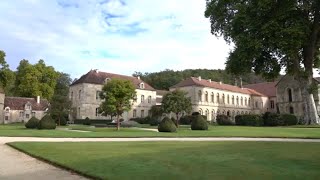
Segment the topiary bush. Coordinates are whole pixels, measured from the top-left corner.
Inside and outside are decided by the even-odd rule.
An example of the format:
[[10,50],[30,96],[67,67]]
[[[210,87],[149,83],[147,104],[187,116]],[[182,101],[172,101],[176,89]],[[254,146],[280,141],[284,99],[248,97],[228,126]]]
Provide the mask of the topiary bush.
[[172,120],[167,117],[165,117],[160,123],[158,126],[158,131],[161,132],[176,132],[176,126],[172,121]]
[[161,121],[161,119],[157,117],[155,117],[153,118],[149,121],[149,124],[152,126],[158,126]]
[[238,115],[235,117],[235,121],[236,125],[247,126],[263,126],[263,122],[264,124],[262,117],[260,115],[256,115],[247,114],[243,115]]
[[279,114],[275,113],[267,112],[262,116],[264,122],[264,126],[282,126],[284,123]]
[[39,119],[35,118],[37,117],[33,117],[30,119],[29,120],[25,125],[26,128],[31,129],[36,129],[37,128],[39,123]]
[[226,115],[222,115],[224,114],[220,115],[217,115],[216,122],[220,125],[233,125],[233,123],[231,119],[232,118],[230,118]]
[[56,124],[54,120],[52,119],[50,115],[46,115],[39,121],[38,128],[39,129],[54,129],[56,128]]
[[191,125],[191,129],[193,130],[208,130],[208,124],[207,122],[202,116],[198,115],[197,116],[196,115],[192,121]]
[[179,121],[180,124],[185,125],[190,125],[194,116],[193,116],[187,115],[189,116],[182,116]]
[[173,117],[171,117],[172,122],[174,123],[177,128],[177,122],[175,118]]
[[280,119],[282,119],[283,123],[283,125],[288,126],[293,125],[297,125],[298,123],[298,119],[295,115],[291,114],[282,114],[280,115]]
[[87,117],[86,117],[83,123],[83,125],[91,125],[90,119]]

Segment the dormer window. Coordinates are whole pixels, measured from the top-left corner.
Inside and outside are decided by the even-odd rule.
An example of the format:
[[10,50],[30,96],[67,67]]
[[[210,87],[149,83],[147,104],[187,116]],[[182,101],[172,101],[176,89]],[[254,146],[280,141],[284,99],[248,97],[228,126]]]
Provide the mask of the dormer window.
[[26,110],[31,110],[31,104],[28,102],[25,107]]
[[140,89],[144,89],[145,87],[144,83],[140,83]]

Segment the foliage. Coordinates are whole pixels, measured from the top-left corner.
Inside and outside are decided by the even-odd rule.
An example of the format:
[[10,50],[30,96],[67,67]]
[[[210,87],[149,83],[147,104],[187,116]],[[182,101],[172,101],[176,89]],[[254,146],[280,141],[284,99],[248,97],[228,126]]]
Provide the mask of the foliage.
[[180,124],[185,125],[190,125],[192,121],[195,116],[189,115],[185,116],[182,116],[179,121]]
[[[211,79],[214,81],[218,81],[216,82],[222,81],[227,84],[232,84],[234,83],[234,79],[235,77],[229,74],[224,70],[219,69],[215,70],[203,69],[188,69],[181,71],[177,71],[166,69],[166,70],[159,72],[146,73],[136,72],[132,75],[135,76],[140,76],[141,78],[142,79],[153,87],[157,89],[167,90],[172,86],[178,83],[187,78],[200,76],[204,79]],[[252,74],[244,75],[242,77],[244,84],[247,84],[263,82],[262,78],[251,73]]]
[[262,117],[260,115],[246,114],[244,115],[238,115],[235,117],[235,121],[236,125],[247,126],[263,126],[263,122],[264,124]]
[[149,122],[150,125],[153,126],[158,126],[160,124],[161,120],[161,118],[151,118],[151,120]]
[[55,121],[57,125],[58,124],[60,126],[66,126],[67,124],[67,118],[65,116],[61,116],[60,119],[56,119]]
[[37,128],[39,123],[39,119],[35,118],[37,117],[31,117],[33,118],[29,119],[27,123],[25,123],[25,127],[29,129],[36,129]]
[[194,117],[191,123],[191,129],[194,130],[208,130],[208,124],[206,120],[201,116],[198,115]]
[[280,116],[284,123],[284,125],[288,126],[293,125],[297,125],[298,123],[298,119],[295,115],[291,114],[281,114]]
[[91,121],[90,121],[89,117],[86,117],[84,120],[83,125],[91,125]]
[[139,123],[138,123],[134,121],[124,121],[121,123],[121,127],[139,127]]
[[131,118],[130,121],[134,121],[140,124],[150,124],[150,122],[152,119],[152,118],[148,116],[143,118],[141,117],[135,118]]
[[161,132],[176,132],[176,126],[172,121],[172,120],[167,117],[165,117],[160,123],[158,126],[158,131]]
[[43,60],[39,60],[38,63],[37,63],[33,65],[28,62],[28,60],[21,60],[19,65],[17,69],[16,78],[15,84],[16,92],[15,92],[17,96],[28,97],[33,97],[40,96],[49,100],[53,97],[54,91],[59,75],[52,66],[46,66],[45,62]]
[[54,120],[52,119],[50,115],[46,115],[39,121],[38,128],[39,129],[54,129],[56,128],[56,124]]
[[295,115],[289,114],[279,114],[267,112],[263,115],[264,125],[267,126],[282,126],[297,125],[298,123],[298,119]]
[[179,119],[178,115],[183,113],[184,112],[188,113],[191,112],[192,108],[191,100],[188,96],[187,98],[187,92],[180,90],[177,90],[170,92],[163,96],[162,103],[162,108],[163,112],[167,113],[171,113],[172,112],[176,114],[177,118],[176,117],[177,123],[176,123],[178,126],[178,119]]
[[177,120],[173,117],[170,118],[175,125],[178,126],[177,124]]
[[163,111],[161,107],[162,106],[155,105],[150,108],[150,113],[151,117],[156,118],[161,117],[163,115]]
[[220,114],[219,116],[218,114],[216,120],[219,125],[233,125],[234,124],[228,116],[223,114]]
[[4,51],[0,50],[0,85],[3,89],[6,95],[13,95],[12,92],[14,89],[15,73],[9,69],[9,66],[6,61],[5,58],[6,55]]
[[117,79],[112,79],[109,81],[103,86],[102,91],[100,95],[101,99],[104,100],[100,106],[100,109],[105,112],[109,112],[116,113],[117,117],[117,130],[119,130],[120,126],[119,117],[123,112],[128,111],[131,109],[132,103],[132,98],[133,100],[136,94],[135,88],[131,81],[127,80]]

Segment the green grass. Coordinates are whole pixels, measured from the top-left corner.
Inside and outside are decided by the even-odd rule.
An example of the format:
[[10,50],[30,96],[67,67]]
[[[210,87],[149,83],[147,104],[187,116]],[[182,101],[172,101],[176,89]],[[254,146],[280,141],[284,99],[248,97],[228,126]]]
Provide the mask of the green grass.
[[79,125],[75,126],[67,126],[62,128],[70,128],[76,130],[80,130],[89,131],[91,132],[77,132],[62,130],[32,130],[24,128],[24,126],[20,124],[16,125],[0,125],[0,136],[4,136],[17,137],[21,136],[24,137],[77,137],[82,138],[89,137],[273,137],[296,138],[320,138],[320,129],[318,128],[293,127],[252,127],[230,126],[210,126],[208,131],[191,131],[189,126],[182,126],[179,128],[177,133],[162,133],[149,131],[145,131],[140,129],[128,128],[123,128],[119,131],[115,131],[115,128],[95,128],[88,126]]
[[18,149],[56,164],[92,177],[107,179],[119,179],[123,180],[130,179],[151,179],[155,180],[160,179],[174,180],[195,179],[207,180],[216,179],[306,179],[319,179],[320,173],[319,169],[320,161],[320,143],[267,142],[97,142],[75,143],[36,143],[16,142],[10,144]]

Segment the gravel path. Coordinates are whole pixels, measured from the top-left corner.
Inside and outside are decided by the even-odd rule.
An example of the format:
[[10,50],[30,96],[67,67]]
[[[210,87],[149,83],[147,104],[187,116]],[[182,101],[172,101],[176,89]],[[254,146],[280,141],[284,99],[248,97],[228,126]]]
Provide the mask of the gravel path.
[[276,138],[210,138],[212,137],[206,138],[47,138],[25,137],[0,137],[0,180],[42,180],[57,180],[55,179],[64,180],[76,180],[87,179],[80,176],[45,163],[29,156],[14,149],[4,144],[10,142],[77,142],[123,142],[128,141],[132,142],[137,141],[252,141],[285,142],[313,142],[320,143],[320,139],[298,139]]

